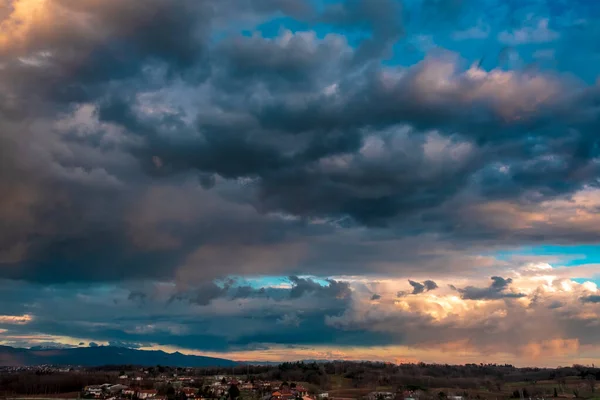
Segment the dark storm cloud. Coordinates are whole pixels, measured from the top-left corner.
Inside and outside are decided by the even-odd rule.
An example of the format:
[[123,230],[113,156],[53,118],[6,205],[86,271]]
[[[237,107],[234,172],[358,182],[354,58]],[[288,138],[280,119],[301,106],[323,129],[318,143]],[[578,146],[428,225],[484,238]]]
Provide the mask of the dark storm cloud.
[[418,294],[432,290],[438,288],[437,284],[433,281],[429,280],[427,280],[421,283],[415,281],[409,280],[409,284],[413,287],[413,290],[412,294]]
[[[210,2],[180,1],[174,7],[172,2],[161,0],[151,0],[141,5],[111,0],[101,2],[93,0],[74,1],[70,0],[56,0],[38,5],[38,9],[29,11],[31,20],[24,22],[26,32],[23,38],[19,38],[21,45],[3,49],[0,54],[11,61],[3,71],[2,79],[10,82],[9,86],[22,95],[34,92],[34,99],[43,98],[61,103],[67,103],[93,100],[102,93],[111,89],[105,85],[111,82],[128,79],[140,75],[149,63],[158,62],[169,74],[187,71],[205,56],[205,48],[213,12]],[[39,61],[40,65],[24,65],[11,57],[28,56],[32,54],[48,54]],[[60,21],[79,16],[87,19],[87,24],[74,21],[63,25]],[[205,75],[204,68],[198,68],[192,74]],[[28,22],[31,29],[27,30]]]
[[[125,278],[143,278],[149,275],[165,278],[172,277],[173,268],[180,264],[183,256],[174,252],[164,251],[131,252],[125,248],[129,239],[121,233],[107,238],[104,232],[98,232],[88,231],[80,236],[58,238],[29,247],[29,258],[18,263],[18,268],[3,268],[0,274],[1,278],[14,279],[26,279],[31,281],[46,282],[85,281],[119,280]],[[105,252],[106,248],[112,249],[110,255]],[[85,268],[80,267],[85,264]]]
[[[337,2],[317,11],[310,2],[297,0],[185,1],[149,0],[144,6],[115,0],[55,0],[7,25],[7,39],[2,44],[0,151],[0,244],[0,277],[43,282],[84,281],[113,281],[125,279],[216,279],[232,274],[298,274],[307,271],[325,276],[378,268],[385,272],[420,264],[436,270],[458,268],[458,263],[439,266],[443,256],[426,255],[412,243],[387,247],[377,238],[400,239],[420,235],[424,247],[436,245],[456,251],[483,243],[538,242],[555,238],[560,242],[593,241],[598,233],[573,225],[558,228],[540,224],[524,232],[497,221],[496,214],[476,209],[490,200],[503,200],[530,207],[598,184],[597,112],[598,88],[543,72],[466,70],[457,57],[441,55],[406,68],[381,64],[385,50],[405,32],[401,3],[389,0]],[[255,31],[252,36],[239,34],[247,25],[250,30],[271,16],[284,15],[337,30],[329,35],[284,31],[276,39]],[[324,285],[294,276],[293,297],[311,293],[344,298],[349,288],[334,280]],[[186,294],[185,299],[204,305],[226,296],[243,299],[257,296],[249,288],[230,293],[209,285],[203,294]],[[429,2],[426,9],[461,10],[450,2]],[[347,44],[347,40],[362,35],[356,48]],[[141,304],[145,298],[134,294],[131,299]]]
[[235,294],[234,292],[233,298],[247,298],[255,294],[255,293],[259,293],[259,290],[256,290],[250,286],[240,286],[235,289]]
[[[224,292],[228,287],[233,294],[237,288],[244,287],[229,281],[222,286],[207,282],[190,289],[181,299],[186,301],[170,301],[168,291],[157,297],[148,296],[142,305],[133,304],[128,300],[129,292],[118,286],[105,286],[91,292],[75,285],[55,285],[49,290],[39,290],[43,285],[20,283],[9,303],[21,308],[23,313],[32,305],[22,302],[22,296],[29,297],[32,304],[37,304],[47,310],[37,315],[28,325],[8,326],[11,335],[19,335],[33,330],[55,335],[66,335],[74,337],[92,337],[99,342],[107,342],[112,346],[136,348],[149,346],[153,343],[212,351],[246,350],[265,343],[325,345],[334,338],[342,345],[372,344],[388,342],[392,339],[377,332],[339,332],[324,322],[327,315],[338,315],[347,309],[350,299],[334,297],[341,291],[336,288],[319,290],[315,288],[308,290],[300,297],[290,296],[292,288],[268,288],[284,292],[275,303],[266,297],[247,297],[243,303],[238,303],[241,298],[233,298]],[[201,305],[203,311],[198,313],[196,305]],[[82,296],[83,300],[78,302],[72,299]]]
[[[46,131],[33,132],[34,120],[48,115],[67,103],[93,100],[111,89],[114,82],[138,77],[149,63],[158,62],[171,73],[188,69],[203,57],[210,10],[207,3],[183,1],[173,8],[171,1],[151,0],[142,7],[131,3],[110,0],[105,2],[57,0],[35,4],[36,10],[26,10],[19,25],[6,33],[5,41],[22,31],[15,46],[2,46],[0,53],[7,63],[0,76],[5,92],[14,99],[13,106],[29,104],[21,119],[28,118],[22,126],[5,124],[0,140],[0,147],[19,149],[10,157],[2,157],[7,164],[3,171],[12,172],[14,181],[1,177],[0,187],[11,186],[10,195],[5,198],[7,209],[21,221],[19,230],[10,229],[1,241],[20,251],[7,254],[8,263],[20,262],[18,268],[2,268],[2,276],[16,278],[27,276],[30,280],[97,279],[119,279],[134,272],[130,265],[144,264],[151,275],[158,270],[149,264],[173,265],[157,253],[150,256],[125,250],[127,239],[122,225],[115,216],[123,213],[129,195],[123,191],[120,179],[128,179],[127,175],[114,176],[109,166],[112,156],[124,157],[99,143],[107,136],[97,135],[99,142],[80,138],[81,143],[73,143],[54,135],[51,121],[40,122]],[[52,146],[68,146],[69,159],[59,159]],[[27,144],[36,140],[43,150],[36,153]],[[89,25],[67,20],[76,15],[86,20]],[[19,10],[22,4],[15,0],[14,9]],[[2,23],[10,25],[16,22],[10,19]],[[27,253],[26,260],[19,262],[23,253]],[[33,57],[28,63],[22,61],[24,57]]]
[[125,342],[119,341],[109,341],[108,344],[109,346],[123,348],[138,349],[146,346],[144,344],[136,343]]
[[348,282],[338,281],[331,279],[326,279],[327,285],[322,285],[310,278],[302,278],[295,276],[290,276],[289,279],[292,285],[290,292],[290,298],[299,298],[306,294],[321,296],[332,298],[344,299],[349,297],[351,292],[350,287]]
[[[233,280],[229,279],[220,284],[213,282],[202,282],[199,287],[196,287],[191,291],[175,294],[169,301],[187,299],[191,303],[203,306],[209,305],[211,301],[219,298],[235,300],[238,299],[244,299],[260,297],[279,299],[279,296],[266,288],[257,288],[247,285],[239,285]],[[286,292],[287,290],[282,290]]]
[[559,301],[554,301],[548,305],[548,308],[552,309],[556,309],[560,308],[564,306],[564,303]]
[[327,7],[321,17],[325,23],[329,23],[336,27],[353,31],[362,31],[367,33],[367,37],[362,40],[355,55],[355,62],[359,63],[380,57],[390,50],[392,43],[399,39],[404,33],[403,9],[401,0],[350,0],[348,1],[335,3]]
[[223,68],[216,72],[215,83],[221,90],[234,91],[247,90],[257,84],[265,84],[272,90],[318,90],[327,79],[344,67],[352,53],[342,36],[336,35],[328,35],[322,41],[312,34],[287,32],[283,38],[277,39],[266,39],[260,36],[250,37],[241,36],[229,40],[219,45],[216,54]]
[[415,295],[421,294],[429,291],[437,289],[438,287],[437,283],[431,280],[426,280],[422,282],[415,281],[411,280],[407,280],[412,288],[412,292],[398,291],[396,295],[398,297],[403,297],[410,294]]
[[147,294],[141,291],[140,291],[134,290],[136,291],[131,291],[128,297],[129,300],[136,301],[145,301],[148,296]]
[[[272,345],[302,344],[315,346],[335,344],[339,346],[376,346],[398,344],[429,348],[436,344],[457,341],[468,337],[476,349],[516,352],[532,341],[546,339],[548,328],[566,338],[578,338],[582,344],[596,343],[599,338],[593,319],[581,315],[581,306],[593,311],[594,303],[582,305],[576,293],[562,292],[555,294],[564,304],[559,311],[550,307],[554,297],[542,297],[527,307],[511,302],[481,302],[482,309],[472,315],[448,315],[440,321],[424,313],[407,311],[385,301],[371,302],[369,296],[359,296],[355,290],[346,298],[338,298],[315,291],[309,291],[298,297],[289,296],[293,288],[268,288],[283,292],[276,301],[260,296],[234,299],[228,294],[222,294],[201,307],[187,300],[168,302],[170,294],[177,286],[162,283],[167,290],[161,295],[149,296],[144,304],[134,304],[128,299],[130,283],[83,287],[74,283],[48,286],[21,282],[17,284],[3,281],[4,309],[17,315],[31,313],[32,319],[25,324],[4,324],[5,337],[31,336],[31,332],[42,332],[49,335],[93,338],[96,342],[122,346],[141,345],[145,347],[156,344],[206,351],[250,350]],[[510,286],[509,279],[495,279],[493,285],[497,290]],[[210,286],[203,284],[189,290],[190,296]],[[231,285],[229,293],[235,293],[237,283],[224,282]],[[500,318],[497,312],[499,306],[507,315]],[[413,296],[410,300],[419,302],[421,296]],[[441,302],[445,295],[440,292]]]
[[489,287],[482,288],[471,286],[463,288],[453,288],[461,294],[461,298],[468,300],[488,300],[518,298],[526,297],[524,293],[506,292],[512,282],[512,278],[505,279],[501,277],[495,276],[491,277],[492,283]]
[[[276,94],[259,108],[252,101],[245,104],[245,111],[238,110],[240,104],[228,106],[239,121],[223,121],[210,116],[200,122],[202,139],[169,144],[159,137],[145,155],[148,160],[152,153],[159,154],[167,166],[177,171],[190,168],[214,172],[230,178],[246,176],[259,178],[259,208],[266,210],[281,210],[303,216],[351,216],[362,224],[382,225],[392,218],[437,207],[463,190],[475,179],[481,193],[489,198],[507,197],[515,199],[530,191],[537,191],[547,198],[573,192],[592,182],[599,169],[593,160],[598,154],[592,135],[584,132],[559,140],[560,126],[552,126],[550,110],[562,106],[560,97],[548,102],[548,110],[532,111],[524,118],[516,114],[514,121],[507,121],[501,113],[513,106],[502,98],[494,99],[494,92],[486,92],[483,85],[494,85],[490,76],[477,80],[456,74],[454,61],[427,60],[398,78],[386,78],[379,72],[337,84],[339,93],[333,96],[324,95],[310,96],[298,106],[298,99],[304,95],[277,98]],[[385,129],[400,129],[397,124],[410,124],[422,129],[442,128],[462,133],[448,137],[457,145],[472,146],[459,164],[450,165],[449,159],[446,168],[436,168],[425,155],[422,133],[418,130],[406,145],[415,147],[411,159],[396,158],[406,149],[390,150],[389,159],[369,160],[357,153],[368,137],[358,129],[373,129],[372,134],[387,143]],[[457,85],[434,100],[426,96],[426,82],[437,79],[453,79]],[[323,161],[339,155],[348,157],[347,165],[339,170],[323,168]],[[524,96],[537,95],[527,92],[527,78],[515,72],[512,83],[518,91],[522,83]],[[509,173],[499,173],[495,165],[510,161]],[[463,107],[474,95],[482,103],[474,108]],[[421,175],[408,174],[416,167],[432,170]],[[286,147],[291,141],[300,145],[295,151]],[[275,81],[266,76],[259,79],[268,84]],[[526,139],[525,133],[536,135],[536,140]],[[517,111],[525,105],[516,104]]]
[[[320,298],[324,301],[331,301],[335,302],[339,300],[342,304],[350,299],[351,291],[349,283],[332,279],[326,279],[324,285],[310,278],[300,278],[295,275],[288,278],[291,284],[291,288],[255,288],[249,285],[239,284],[234,279],[228,279],[220,283],[212,281],[201,282],[190,289],[176,292],[168,298],[168,303],[175,301],[183,301],[202,306],[206,306],[218,299],[226,300],[253,299],[263,299],[281,302],[289,299],[312,298]],[[137,298],[144,299],[149,298],[146,292],[131,291],[127,299]]]
[[592,295],[584,297],[580,300],[585,303],[600,303],[600,295]]
[[[11,61],[3,73],[5,78],[10,78],[12,87],[35,90],[37,96],[42,95],[63,102],[73,102],[89,100],[113,88],[105,87],[106,84],[140,75],[150,66],[166,69],[168,75],[184,74],[186,78],[196,82],[206,78],[210,72],[210,66],[206,61],[209,40],[213,29],[217,29],[224,18],[230,18],[229,11],[235,4],[237,10],[256,16],[280,12],[286,15],[311,16],[312,8],[304,1],[248,0],[243,2],[182,0],[175,3],[167,0],[148,0],[143,5],[113,0],[102,1],[92,0],[54,0],[29,11],[31,21],[24,21],[24,37],[19,37],[19,45],[2,49],[0,55]],[[49,52],[43,60],[43,68],[18,61],[10,57],[37,54],[45,51]],[[70,24],[63,24],[59,21],[73,19]],[[19,7],[19,0],[13,0],[14,6]],[[79,18],[86,19],[83,24]],[[146,80],[145,85],[153,83]]]
[[225,295],[228,291],[230,285],[226,284],[221,287],[214,282],[204,282],[199,287],[187,292],[174,294],[170,299],[169,302],[176,300],[182,300],[187,299],[191,303],[203,306],[209,305],[211,301]]

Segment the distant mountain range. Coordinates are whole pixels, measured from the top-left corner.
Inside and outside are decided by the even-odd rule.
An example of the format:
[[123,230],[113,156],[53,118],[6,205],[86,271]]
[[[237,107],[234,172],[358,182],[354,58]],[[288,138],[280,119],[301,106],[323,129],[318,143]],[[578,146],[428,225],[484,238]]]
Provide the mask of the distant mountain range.
[[39,348],[28,349],[0,346],[0,366],[64,365],[79,366],[126,365],[154,366],[158,365],[184,367],[204,367],[213,366],[226,367],[240,365],[240,363],[226,359],[201,356],[187,355],[178,352],[172,353],[167,353],[163,351],[149,351],[109,346],[85,347],[59,349]]

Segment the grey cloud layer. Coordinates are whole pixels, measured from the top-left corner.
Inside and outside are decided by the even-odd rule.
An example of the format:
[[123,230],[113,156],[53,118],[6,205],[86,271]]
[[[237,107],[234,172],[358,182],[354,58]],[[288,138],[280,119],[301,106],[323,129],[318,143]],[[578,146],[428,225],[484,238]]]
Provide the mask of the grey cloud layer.
[[[421,274],[470,268],[464,249],[556,239],[561,242],[599,240],[598,232],[573,224],[556,228],[541,224],[520,232],[481,206],[490,201],[508,201],[531,210],[543,202],[569,196],[584,187],[598,186],[598,87],[548,73],[466,70],[456,55],[435,56],[409,68],[381,66],[388,50],[405,32],[402,6],[393,0],[341,2],[319,12],[306,1],[261,0],[237,2],[234,16],[229,1],[181,1],[151,0],[142,7],[129,2],[53,0],[38,13],[25,11],[2,22],[9,38],[1,42],[0,149],[0,230],[0,277],[43,282],[92,281],[151,278],[177,281],[180,286],[237,274],[319,275],[405,272],[412,276],[422,266]],[[283,14],[301,20],[309,26],[324,25],[338,31],[322,37],[310,32],[282,32],[277,38],[238,35],[237,29]],[[295,277],[293,294],[330,290],[342,298],[347,288],[334,281],[326,288]],[[490,288],[461,288],[462,297],[508,296],[495,282]],[[193,300],[202,305],[223,294],[208,282],[205,290]],[[366,32],[368,37],[352,47],[346,37]],[[415,280],[414,293],[436,288]],[[239,287],[236,297],[244,299],[253,293]],[[23,30],[15,22],[24,17]],[[130,294],[142,302],[143,294]],[[13,1],[15,13],[21,2]]]
[[589,295],[591,296],[586,296],[582,298],[582,301],[586,303],[600,303],[600,295]]
[[[349,283],[332,281],[322,287],[312,280],[289,277],[297,284],[290,288],[267,288],[254,291],[254,295],[242,298],[236,296],[237,289],[244,287],[230,282],[220,286],[203,284],[175,299],[173,295],[179,293],[175,285],[162,283],[147,284],[147,287],[130,290],[125,286],[106,286],[91,290],[73,285],[55,285],[49,288],[22,282],[15,285],[5,281],[1,281],[7,306],[3,312],[13,315],[34,312],[33,320],[26,325],[0,324],[1,328],[7,328],[7,336],[18,336],[31,331],[54,335],[65,335],[101,341],[140,346],[145,343],[178,346],[191,349],[222,351],[253,348],[270,344],[324,345],[334,340],[342,345],[374,344],[388,342],[387,335],[367,332],[340,332],[324,323],[326,315],[337,315],[347,308],[350,301]],[[298,294],[297,285],[305,285],[306,291]],[[24,296],[30,298],[30,303],[23,302]],[[79,297],[81,301],[72,301]]]
[[525,297],[524,293],[507,292],[506,290],[512,282],[512,278],[505,279],[501,277],[495,276],[491,278],[492,283],[489,287],[483,288],[470,286],[463,288],[452,288],[458,291],[463,299],[472,300],[489,300],[507,298],[518,298]]
[[410,285],[413,287],[413,294],[418,294],[438,288],[437,284],[433,281],[429,280],[427,280],[422,283],[409,280]]
[[397,297],[402,297],[408,294],[416,295],[437,289],[438,287],[437,283],[431,280],[426,280],[421,283],[413,280],[408,280],[408,282],[412,288],[412,292],[401,291],[397,292]]
[[[5,305],[3,312],[9,315],[31,314],[32,320],[23,324],[0,322],[0,329],[6,329],[5,336],[16,341],[30,340],[32,332],[78,338],[135,347],[157,344],[208,351],[226,351],[268,348],[273,345],[315,345],[361,346],[405,345],[423,348],[468,340],[467,348],[490,354],[498,352],[518,353],[531,343],[543,343],[548,340],[576,340],[579,346],[595,345],[599,339],[596,320],[589,315],[599,308],[591,302],[582,306],[577,297],[590,292],[576,287],[574,292],[561,291],[563,281],[557,280],[552,284],[555,291],[542,297],[536,294],[542,287],[527,295],[530,304],[521,304],[516,297],[487,296],[488,302],[482,303],[483,297],[475,296],[465,301],[478,305],[464,314],[452,312],[440,319],[427,311],[439,311],[445,300],[442,292],[432,296],[423,293],[402,299],[410,301],[403,308],[389,302],[390,294],[381,295],[374,304],[371,294],[360,290],[348,282],[330,282],[323,286],[308,278],[299,278],[307,290],[298,295],[293,286],[285,288],[268,287],[242,298],[236,296],[237,289],[245,286],[243,282],[220,284],[211,299],[199,301],[192,295],[211,290],[204,284],[188,292],[192,296],[180,298],[187,301],[171,300],[174,293],[181,293],[175,284],[162,282],[135,282],[87,287],[71,284],[50,286],[20,282],[0,281]],[[503,289],[510,284],[509,279],[495,278],[492,286]],[[146,293],[143,299],[130,293]],[[300,281],[298,277],[289,277],[289,282]],[[558,301],[562,302],[561,308],[552,307]],[[558,350],[550,347],[549,352]]]

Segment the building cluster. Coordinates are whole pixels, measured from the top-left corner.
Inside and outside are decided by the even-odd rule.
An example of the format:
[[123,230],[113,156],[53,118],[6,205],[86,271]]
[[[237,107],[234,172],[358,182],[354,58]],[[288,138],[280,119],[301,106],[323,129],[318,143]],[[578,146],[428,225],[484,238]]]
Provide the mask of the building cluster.
[[234,377],[214,376],[207,380],[195,381],[198,378],[161,375],[150,379],[146,376],[136,376],[120,375],[118,384],[108,384],[86,386],[82,394],[84,398],[110,400],[225,400],[235,396],[242,399],[265,400],[316,400],[305,387],[293,383],[264,381],[240,381]]
[[74,367],[66,366],[42,365],[37,365],[33,366],[0,366],[0,374],[12,374],[26,372],[51,373],[66,373],[74,371],[75,369]]
[[[422,390],[405,390],[400,392],[394,393],[395,392],[377,391],[371,392],[364,396],[364,400],[417,400],[427,398]],[[463,396],[450,395],[444,396],[444,400],[463,400]]]
[[292,400],[299,399],[308,400],[313,398],[309,396],[308,390],[302,386],[298,385],[291,385],[283,383],[271,388],[273,389],[269,396],[268,392],[266,396],[271,400]]

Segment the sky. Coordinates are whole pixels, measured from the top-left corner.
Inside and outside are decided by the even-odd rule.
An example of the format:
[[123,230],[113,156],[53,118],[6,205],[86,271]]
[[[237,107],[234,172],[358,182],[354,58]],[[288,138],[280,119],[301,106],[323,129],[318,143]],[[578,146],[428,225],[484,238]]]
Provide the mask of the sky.
[[600,78],[600,2],[583,0],[3,0],[0,13],[0,344],[18,347],[111,345],[209,355],[241,360],[335,359],[457,363],[490,362],[545,366],[589,364],[600,357]]

